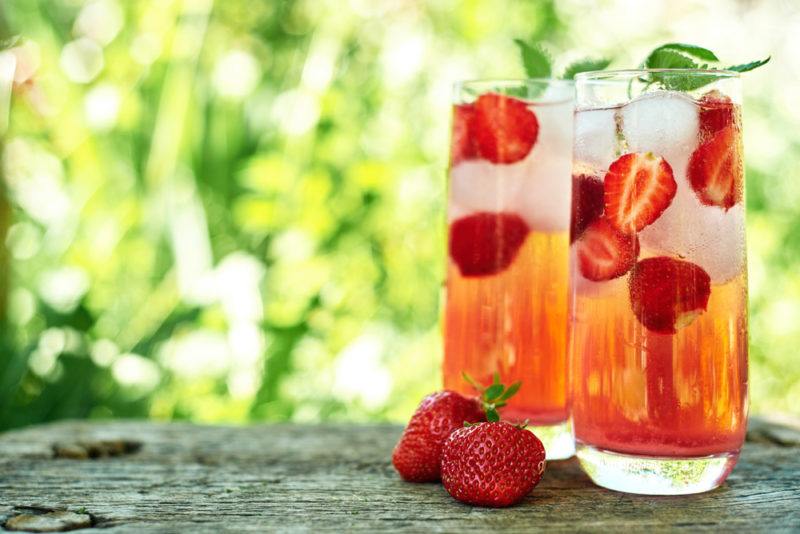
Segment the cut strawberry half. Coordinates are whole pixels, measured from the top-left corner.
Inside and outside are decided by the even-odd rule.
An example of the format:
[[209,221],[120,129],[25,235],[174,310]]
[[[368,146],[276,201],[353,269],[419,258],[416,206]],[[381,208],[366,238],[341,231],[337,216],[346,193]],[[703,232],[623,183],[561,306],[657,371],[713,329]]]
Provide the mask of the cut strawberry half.
[[703,138],[710,136],[727,127],[739,123],[738,118],[738,106],[735,105],[728,96],[724,95],[717,90],[713,90],[703,95],[698,102],[700,108],[699,113],[700,131]]
[[451,165],[453,166],[463,161],[477,158],[478,154],[476,149],[472,132],[472,124],[475,113],[474,107],[470,104],[454,105],[453,115],[451,157]]
[[603,183],[598,177],[587,174],[580,174],[572,176],[572,202],[570,236],[570,244],[577,240],[589,225],[602,215],[604,208],[604,190]]
[[742,199],[743,179],[743,164],[741,154],[741,140],[737,128],[732,125],[724,128],[718,132],[709,140],[696,149],[692,155],[689,163],[687,172],[689,181],[701,203],[711,206],[719,206],[727,211]]
[[639,244],[637,235],[621,232],[612,225],[604,218],[600,218],[588,226],[577,241],[577,256],[578,264],[581,274],[586,278],[593,281],[605,281],[619,277],[629,271],[634,264],[639,253]]
[[452,259],[457,264],[462,275],[466,277],[486,276],[496,274],[504,270],[513,262],[529,231],[529,227],[521,217],[513,213],[480,212],[457,220],[451,224],[450,231],[449,252]]
[[480,96],[475,103],[475,113],[472,132],[474,136],[478,154],[483,158],[494,163],[509,164],[522,160],[528,155],[538,139],[539,125],[537,118],[526,102],[510,97],[494,93],[487,93]]
[[655,333],[674,334],[679,329],[689,325],[701,313],[706,310],[710,294],[710,278],[706,271],[693,263],[662,256],[644,259],[638,262],[632,271],[629,288],[631,305],[635,316],[647,328]]
[[604,180],[605,217],[620,231],[628,233],[636,233],[656,220],[670,204],[677,191],[677,184],[674,178],[672,169],[665,159],[652,153],[631,153],[623,155],[610,165]]

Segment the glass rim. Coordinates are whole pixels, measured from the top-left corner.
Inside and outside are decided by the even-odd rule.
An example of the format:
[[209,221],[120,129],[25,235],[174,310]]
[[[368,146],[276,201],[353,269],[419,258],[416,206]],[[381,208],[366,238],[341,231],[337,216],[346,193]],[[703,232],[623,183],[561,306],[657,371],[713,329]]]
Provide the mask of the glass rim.
[[741,74],[740,72],[724,69],[701,69],[679,68],[647,68],[639,69],[600,70],[577,73],[575,77],[575,82],[613,82],[626,81],[639,75],[657,73],[670,75],[671,74],[684,76],[709,77],[728,79],[739,79]]
[[543,85],[567,87],[572,87],[576,83],[572,80],[567,80],[556,78],[501,78],[495,79],[488,78],[484,79],[476,79],[460,81],[453,83],[453,90],[458,91],[464,89],[488,87],[502,88]]

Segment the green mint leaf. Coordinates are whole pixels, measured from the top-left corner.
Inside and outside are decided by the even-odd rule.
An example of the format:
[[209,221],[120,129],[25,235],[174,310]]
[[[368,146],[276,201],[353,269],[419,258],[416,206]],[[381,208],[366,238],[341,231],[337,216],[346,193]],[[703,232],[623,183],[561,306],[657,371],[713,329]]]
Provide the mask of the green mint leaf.
[[520,39],[513,39],[519,48],[523,64],[527,77],[532,78],[549,78],[552,73],[552,62],[548,53],[540,46],[534,43],[527,43]]
[[502,395],[498,400],[502,402],[507,400],[511,398],[520,389],[521,385],[521,380],[512,384],[508,388]]
[[759,60],[744,64],[730,66],[725,69],[737,72],[745,72],[753,70],[766,64],[771,60],[771,55],[765,59]]
[[[679,52],[662,48],[654,50],[648,57],[645,62],[645,67],[653,69],[692,69],[705,68],[707,65],[699,65],[691,58]],[[699,87],[708,83],[713,80],[706,77],[699,77],[674,73],[653,72],[649,76],[649,83],[658,83],[666,90],[687,91]]]
[[713,76],[694,76],[688,73],[684,74],[674,73],[651,73],[652,80],[660,84],[665,90],[684,91],[691,91],[697,89],[715,81],[717,78]]
[[718,62],[719,60],[715,54],[711,50],[695,45],[680,43],[668,43],[655,49],[651,54],[661,50],[668,50],[681,52],[685,54],[703,61]]
[[609,66],[611,60],[604,58],[595,59],[587,58],[575,61],[566,67],[562,76],[563,79],[571,80],[574,79],[575,75],[582,72],[595,71],[602,70]]
[[[711,51],[702,47],[681,43],[669,43],[658,47],[651,52],[642,65],[643,68],[656,69],[706,69],[710,68],[707,62],[719,62],[717,56]],[[689,91],[697,89],[715,81],[718,77],[712,75],[702,76],[694,76],[688,73],[663,73],[655,72],[639,79],[646,84],[657,83],[666,90]],[[769,62],[770,56],[765,59],[729,67],[726,69],[738,72],[746,72],[764,65]],[[703,60],[703,64],[695,60]]]
[[484,394],[484,398],[488,401],[492,401],[498,398],[503,392],[505,388],[502,384],[496,383],[490,386],[485,390]]
[[492,422],[496,422],[500,421],[500,417],[498,413],[494,408],[487,410],[487,421]]
[[652,69],[674,69],[678,68],[689,69],[698,68],[698,64],[691,58],[678,52],[666,49],[659,48],[652,52],[645,61],[644,67]]

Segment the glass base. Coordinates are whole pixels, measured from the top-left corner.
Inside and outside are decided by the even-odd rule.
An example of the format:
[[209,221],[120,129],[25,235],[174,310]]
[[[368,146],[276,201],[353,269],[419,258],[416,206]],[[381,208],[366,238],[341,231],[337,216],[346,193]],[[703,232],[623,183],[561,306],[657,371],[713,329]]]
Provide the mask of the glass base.
[[544,446],[546,454],[546,460],[559,460],[571,458],[575,453],[575,447],[571,421],[567,421],[551,425],[545,425],[539,426],[530,423],[526,428],[533,432],[542,442]]
[[581,466],[595,484],[613,490],[630,493],[652,495],[681,495],[699,493],[709,491],[721,485],[730,473],[738,460],[739,451],[703,457],[678,458],[639,456],[605,451],[578,442],[577,455]]

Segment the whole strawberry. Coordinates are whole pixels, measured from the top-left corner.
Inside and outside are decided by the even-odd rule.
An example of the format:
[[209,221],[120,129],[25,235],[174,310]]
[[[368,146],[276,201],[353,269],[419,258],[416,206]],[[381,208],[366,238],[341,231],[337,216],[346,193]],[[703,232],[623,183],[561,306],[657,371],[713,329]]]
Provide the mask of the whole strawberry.
[[463,427],[465,422],[474,422],[485,421],[486,417],[481,404],[477,399],[467,398],[455,392],[446,390],[428,395],[422,401],[407,426],[394,450],[392,458],[393,465],[404,480],[411,482],[431,482],[440,480],[440,460],[443,443],[455,429]]
[[545,450],[540,440],[531,432],[521,427],[502,422],[485,422],[461,428],[452,433],[445,443],[442,450],[441,473],[443,485],[450,495],[460,501],[477,506],[498,507],[510,506],[520,501],[534,488],[541,478],[545,467]]

